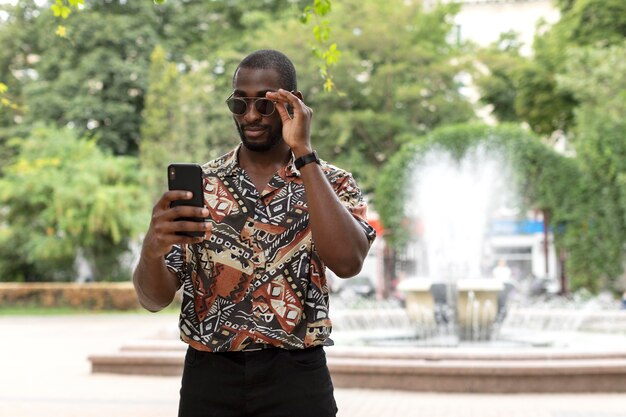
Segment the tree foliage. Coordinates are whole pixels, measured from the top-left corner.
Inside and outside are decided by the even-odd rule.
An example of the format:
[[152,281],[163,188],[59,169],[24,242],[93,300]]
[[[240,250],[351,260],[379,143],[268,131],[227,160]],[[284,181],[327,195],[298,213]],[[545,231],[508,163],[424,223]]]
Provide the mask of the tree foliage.
[[337,63],[341,54],[336,43],[330,39],[331,28],[330,30],[329,20],[324,18],[331,12],[332,4],[331,0],[313,0],[312,4],[305,7],[301,17],[301,22],[307,24],[313,17],[315,24],[313,31],[316,42],[312,44],[312,50],[318,59],[320,74],[323,80],[324,90],[328,92],[332,91],[335,86],[333,80],[332,69]]
[[223,71],[224,63],[218,51],[247,50],[247,44],[241,41],[243,33],[257,30],[260,25],[286,13],[296,16],[300,4],[284,0],[270,0],[262,2],[227,1],[169,1],[157,7],[150,1],[96,0],[86,3],[84,12],[69,14],[66,20],[69,29],[66,37],[54,36],[56,21],[53,11],[30,0],[21,0],[14,6],[7,6],[9,19],[0,26],[0,37],[3,47],[0,51],[0,79],[8,87],[13,104],[27,106],[29,111],[17,118],[8,112],[0,117],[0,138],[11,136],[16,125],[42,121],[59,126],[73,126],[82,134],[99,137],[98,144],[118,154],[138,154],[140,129],[147,85],[150,56],[156,45],[161,44],[181,72],[187,72],[202,62],[206,72]]
[[[560,89],[567,91],[575,97],[579,104],[574,110],[575,122],[572,133],[572,140],[577,157],[589,179],[589,199],[585,207],[590,226],[588,232],[582,238],[593,252],[594,259],[604,260],[605,269],[593,275],[606,283],[612,283],[615,277],[621,272],[626,248],[626,124],[624,117],[626,109],[626,41],[606,48],[583,47],[568,51],[564,72],[557,80]],[[585,259],[578,259],[578,268],[584,268]]]
[[312,140],[321,157],[353,172],[364,190],[371,193],[376,187],[379,170],[400,147],[405,133],[423,134],[442,124],[466,121],[474,117],[472,106],[459,92],[459,74],[466,69],[461,58],[462,50],[448,39],[453,27],[452,19],[459,5],[448,5],[424,10],[419,2],[404,2],[400,0],[365,2],[348,0],[333,3],[333,12],[328,18],[333,29],[333,40],[341,46],[342,54],[333,71],[337,94],[325,94],[320,87],[322,76],[317,72],[316,58],[309,53],[307,46],[307,33],[301,29],[298,21],[287,21],[282,25],[272,25],[250,41],[253,48],[271,46],[284,51],[293,59],[299,72],[299,88],[303,93],[305,101],[314,109]]
[[[626,35],[626,3],[621,0],[569,0],[556,2],[561,14],[560,20],[551,27],[544,23],[538,27],[533,47],[534,55],[528,59],[519,55],[519,50],[502,50],[500,55],[484,62],[491,70],[493,78],[480,81],[481,92],[486,101],[494,105],[496,115],[502,120],[511,120],[510,103],[513,96],[513,106],[518,120],[527,122],[536,133],[549,135],[556,131],[570,131],[574,123],[574,109],[578,103],[573,93],[558,87],[557,77],[565,71],[568,50],[576,47],[589,46],[600,49],[623,42]],[[499,112],[502,101],[507,103],[506,112]],[[510,80],[505,89],[497,80]]]
[[626,53],[626,3],[618,0],[560,0],[557,4],[561,12],[561,20],[550,27],[542,26],[535,37],[534,56],[523,59],[516,50],[501,50],[494,64],[487,63],[491,70],[489,75],[479,80],[481,90],[500,120],[512,120],[512,109],[517,120],[525,121],[538,133],[549,135],[556,130],[564,131],[581,171],[580,187],[571,190],[577,203],[570,206],[573,220],[568,226],[569,232],[560,237],[571,253],[567,264],[577,287],[584,286],[590,289],[624,287],[625,283],[617,284],[616,279],[623,271],[626,249],[626,199],[624,185],[626,181],[626,141],[624,120],[626,97],[624,57]]
[[[17,4],[0,31],[1,36],[20,39],[1,51],[0,79],[9,79],[11,91],[20,95],[20,100],[29,108],[22,119],[11,121],[28,125],[41,121],[59,126],[74,126],[81,134],[98,135],[100,145],[119,154],[129,154],[136,153],[140,120],[149,54],[153,48],[156,31],[155,17],[149,15],[151,8],[146,6],[144,2],[130,2],[124,7],[111,5],[103,12],[94,1],[90,13],[72,13],[67,20],[72,24],[72,37],[68,38],[54,36],[55,19],[51,10],[39,7],[33,1],[22,1]],[[138,19],[136,15],[143,15],[143,20]]]
[[[248,13],[245,21],[257,30],[240,33],[237,45],[227,44],[207,54],[204,59],[175,75],[176,56],[166,50],[164,59],[169,62],[172,86],[166,87],[165,79],[159,88],[157,77],[151,73],[148,95],[154,90],[155,106],[146,101],[142,134],[146,151],[157,141],[163,145],[155,153],[177,155],[167,143],[201,140],[208,152],[198,151],[194,153],[194,160],[222,153],[238,143],[231,117],[223,101],[231,92],[231,76],[240,59],[252,49],[273,48],[284,51],[294,62],[298,71],[299,87],[306,101],[315,111],[312,141],[322,157],[353,172],[366,191],[373,191],[377,182],[377,171],[401,144],[402,133],[417,130],[425,132],[441,124],[468,120],[474,115],[471,106],[458,92],[458,75],[465,67],[453,63],[462,53],[457,47],[448,43],[447,37],[452,27],[450,19],[456,10],[455,6],[435,9],[427,13],[417,5],[411,5],[395,0],[391,3],[373,2],[365,4],[338,2],[328,19],[336,42],[342,45],[343,54],[333,70],[336,95],[323,92],[323,74],[319,72],[317,57],[310,53],[308,27],[303,27],[296,14],[283,14],[280,25],[260,13]],[[175,121],[190,113],[178,111],[184,106],[203,110],[196,116],[177,125]],[[185,138],[179,133],[194,120],[198,123]],[[197,85],[188,91],[197,95],[185,95],[183,85]],[[163,65],[152,61],[153,69]],[[198,84],[208,90],[199,93]],[[385,42],[391,43],[391,47],[380,47]],[[405,30],[396,30],[399,23]],[[347,10],[359,10],[356,15]]]
[[147,210],[144,193],[138,185],[137,162],[133,157],[115,157],[97,147],[95,141],[77,137],[73,130],[37,127],[27,139],[15,139],[11,144],[17,148],[17,156],[5,170],[0,182],[0,274],[3,279],[36,280],[73,280],[73,263],[78,250],[83,251],[97,279],[118,279],[123,272],[118,256],[128,249],[129,240],[139,232],[138,228],[146,224]]
[[234,132],[221,96],[215,100],[213,77],[205,72],[205,68],[193,69],[185,73],[180,72],[174,63],[167,60],[165,50],[158,44],[152,54],[149,75],[149,84],[141,128],[140,161],[142,172],[142,181],[147,187],[147,192],[153,201],[160,196],[166,188],[165,168],[172,162],[195,162],[201,164],[219,156],[234,145]]
[[517,71],[523,64],[524,60],[520,54],[520,49],[522,45],[514,32],[508,32],[500,35],[500,39],[488,47],[477,51],[477,58],[481,64],[474,73],[476,84],[481,93],[480,102],[492,106],[492,112],[500,122],[514,122],[520,120],[515,107],[516,93],[516,81]]

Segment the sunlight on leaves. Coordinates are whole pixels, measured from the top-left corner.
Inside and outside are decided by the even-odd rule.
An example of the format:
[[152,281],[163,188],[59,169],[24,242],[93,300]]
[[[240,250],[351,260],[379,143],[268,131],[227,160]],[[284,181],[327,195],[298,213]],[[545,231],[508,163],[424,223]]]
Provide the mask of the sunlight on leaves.
[[62,25],[58,25],[55,34],[60,37],[66,38],[67,36],[67,31],[66,27]]
[[54,4],[49,8],[52,10],[55,17],[61,17],[62,19],[66,19],[69,15],[71,12],[71,8],[66,6],[60,1],[58,0],[56,4]]
[[301,23],[306,24],[313,18],[315,23],[313,30],[313,34],[315,39],[315,43],[311,45],[311,51],[320,60],[319,67],[320,74],[324,82],[324,91],[331,92],[335,87],[330,70],[330,68],[338,62],[340,54],[336,43],[328,44],[331,34],[331,32],[328,20],[321,20],[321,18],[330,13],[332,4],[331,0],[314,0],[313,4],[305,7],[300,17]]

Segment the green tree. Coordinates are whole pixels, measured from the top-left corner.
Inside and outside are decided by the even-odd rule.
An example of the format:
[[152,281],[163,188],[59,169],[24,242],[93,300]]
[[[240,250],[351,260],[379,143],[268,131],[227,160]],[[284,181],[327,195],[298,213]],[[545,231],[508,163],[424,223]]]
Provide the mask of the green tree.
[[[626,40],[621,43],[600,49],[589,47],[574,49],[568,52],[563,74],[557,78],[559,88],[573,95],[579,104],[574,111],[574,122],[572,140],[577,157],[589,177],[588,200],[584,207],[588,221],[586,230],[577,239],[591,250],[598,267],[591,277],[601,280],[603,286],[615,287],[617,277],[622,273],[626,255],[626,124],[624,117],[626,113]],[[587,260],[583,258],[574,260],[576,269],[585,269]]]
[[342,2],[333,2],[333,13],[328,17],[333,39],[341,47],[342,55],[332,72],[337,94],[325,94],[321,87],[322,77],[317,68],[315,56],[311,55],[307,46],[308,33],[302,30],[299,21],[286,21],[281,25],[270,25],[264,31],[255,33],[249,44],[254,48],[272,47],[282,50],[293,59],[299,71],[299,89],[303,92],[305,100],[315,110],[312,133],[314,145],[322,157],[353,172],[362,187],[369,192],[373,191],[378,180],[378,171],[399,148],[406,133],[421,134],[445,123],[465,121],[475,116],[471,106],[459,92],[459,74],[466,69],[462,62],[462,50],[449,41],[454,13],[458,10],[458,5],[441,6],[428,11],[424,10],[419,2],[404,2],[399,0],[363,2],[350,0]]
[[[544,23],[538,27],[533,47],[534,55],[529,58],[523,58],[515,50],[509,50],[498,59],[488,59],[483,62],[492,70],[493,80],[482,80],[479,84],[484,99],[494,105],[497,116],[503,120],[511,120],[510,107],[507,103],[506,119],[498,111],[501,107],[502,102],[510,103],[510,98],[514,97],[514,109],[518,120],[527,122],[536,133],[549,135],[558,130],[567,132],[572,128],[574,121],[573,112],[578,103],[571,91],[558,88],[557,77],[565,71],[568,49],[584,46],[602,48],[621,43],[626,36],[626,3],[620,0],[563,0],[557,2],[561,15],[560,20],[551,27]],[[502,85],[501,80],[506,80],[507,86]],[[503,67],[508,59],[510,66]]]
[[152,8],[144,2],[131,2],[123,9],[112,4],[104,13],[92,2],[92,13],[74,13],[68,19],[72,25],[72,38],[64,38],[54,35],[55,22],[52,11],[38,6],[33,1],[20,1],[9,13],[9,20],[0,27],[0,37],[15,38],[2,53],[2,65],[0,69],[0,79],[8,79],[10,89],[29,109],[19,120],[3,120],[4,127],[9,128],[19,124],[28,125],[41,121],[62,126],[73,126],[83,134],[100,135],[99,144],[118,153],[131,153],[136,152],[148,58],[156,37],[155,18],[148,16]]
[[[15,133],[15,126],[23,120],[23,115],[26,108],[22,93],[22,87],[26,79],[33,75],[27,70],[36,58],[32,53],[32,45],[36,44],[39,34],[38,28],[32,26],[32,21],[37,13],[38,8],[34,1],[22,1],[13,6],[7,5],[0,5],[0,11],[4,11],[7,15],[7,20],[0,23],[0,68],[0,83],[5,86],[0,88],[0,96],[9,100],[11,102],[0,105],[0,149],[9,136]],[[31,26],[33,30],[27,31],[19,29]],[[18,108],[13,108],[14,104]]]
[[97,147],[95,141],[80,138],[70,129],[38,128],[34,129],[28,138],[13,140],[17,156],[5,170],[0,182],[0,274],[3,280],[61,280],[68,281],[73,279],[73,263],[79,249],[83,252],[98,280],[118,279],[125,274],[119,256],[127,250],[130,239],[136,237],[140,227],[146,223],[147,211],[144,194],[138,183],[137,162],[134,157],[115,157]]
[[[333,39],[341,46],[343,55],[332,72],[337,94],[328,94],[323,91],[323,78],[318,67],[318,58],[310,53],[309,32],[291,11],[282,16],[280,25],[263,12],[251,11],[242,18],[243,25],[256,29],[239,33],[236,43],[228,43],[206,53],[205,57],[176,76],[150,76],[149,97],[154,93],[154,107],[146,102],[145,125],[142,129],[142,140],[146,140],[146,149],[153,148],[155,143],[181,143],[187,140],[203,140],[208,149],[207,158],[222,153],[238,143],[231,116],[223,102],[232,90],[231,77],[236,65],[245,54],[254,49],[271,48],[282,50],[292,58],[298,70],[299,88],[315,111],[312,134],[315,146],[324,158],[354,172],[365,191],[373,191],[377,181],[377,170],[385,164],[387,157],[398,149],[406,132],[425,132],[441,124],[467,120],[474,116],[471,106],[459,93],[460,82],[458,76],[465,68],[459,61],[463,51],[447,42],[452,26],[451,19],[458,6],[447,6],[426,12],[418,5],[394,2],[337,3],[328,19],[333,31]],[[178,112],[184,105],[204,109],[203,113],[177,126],[176,120],[182,120],[188,112]],[[164,65],[170,65],[169,73],[174,74],[175,55],[167,52],[168,64],[153,62],[153,68],[165,75]],[[184,85],[194,86],[188,92],[198,92],[198,85],[209,87],[209,91],[195,98],[186,94]],[[142,157],[142,162],[157,167],[157,177],[164,167],[163,156],[155,164]],[[198,123],[184,139],[179,133],[191,122]],[[163,144],[153,152],[172,155],[172,149]],[[194,159],[201,160],[199,150],[194,153]]]
[[481,102],[492,106],[492,112],[500,122],[514,122],[520,120],[515,106],[517,91],[517,77],[526,60],[520,53],[521,44],[516,33],[508,32],[500,35],[500,39],[487,47],[477,50],[477,67],[473,74],[478,88],[481,93]]
[[14,6],[8,6],[9,19],[0,26],[0,37],[3,47],[0,51],[0,81],[7,86],[12,102],[29,107],[29,111],[17,118],[10,112],[2,112],[0,119],[0,143],[15,134],[15,128],[42,121],[61,126],[72,126],[88,136],[99,136],[98,144],[118,154],[138,154],[140,134],[150,59],[154,46],[161,43],[181,73],[191,72],[201,63],[207,73],[223,72],[224,62],[221,51],[249,51],[248,44],[242,42],[243,35],[285,15],[297,16],[302,4],[284,0],[269,0],[264,2],[183,0],[173,0],[157,7],[150,1],[121,1],[95,0],[87,3],[85,11],[68,15],[66,38],[54,35],[57,22],[53,11],[30,0],[21,0]]
[[626,237],[624,183],[626,169],[624,165],[626,139],[624,135],[625,89],[623,60],[626,35],[626,3],[619,0],[559,0],[557,4],[561,12],[561,19],[551,27],[543,26],[535,37],[534,57],[520,60],[518,55],[512,54],[512,65],[504,71],[512,82],[499,90],[498,67],[492,65],[492,78],[481,84],[484,97],[497,108],[498,99],[514,97],[514,107],[518,120],[525,121],[539,134],[549,135],[556,130],[566,131],[583,173],[578,204],[571,207],[575,221],[567,226],[571,231],[563,237],[570,252],[568,264],[575,287],[600,288],[617,288],[616,279],[623,272]]
[[144,111],[144,121],[141,127],[140,160],[141,168],[146,189],[151,200],[155,200],[161,190],[162,193],[165,175],[162,167],[167,164],[173,147],[172,138],[174,131],[175,118],[178,113],[178,101],[176,96],[179,82],[179,74],[175,64],[166,61],[165,50],[158,44],[152,54],[149,75],[149,86],[146,98],[146,107]]
[[141,129],[140,161],[142,170],[142,177],[152,201],[160,196],[166,188],[166,167],[171,162],[190,162],[203,163],[219,156],[234,146],[234,130],[229,121],[228,113],[220,95],[218,100],[212,97],[214,80],[204,67],[183,73],[176,68],[176,64],[167,60],[165,51],[161,46],[157,46],[152,55],[149,76],[149,84]]
[[[323,0],[293,1],[289,3],[310,3],[302,9],[301,20],[305,24],[312,19],[316,20],[313,28],[313,32],[316,42],[312,49],[316,56],[319,58],[321,75],[324,79],[324,90],[331,91],[334,85],[331,72],[330,70],[337,61],[340,54],[335,43],[330,41],[330,34],[331,30],[328,21],[324,17],[329,14],[332,8],[332,0]],[[67,18],[72,13],[73,9],[80,10],[80,6],[84,6],[84,0],[57,0],[49,7],[53,12],[54,16],[62,20]],[[58,25],[56,34],[62,37],[67,37],[67,28],[63,25]],[[164,0],[154,0],[154,3],[161,5],[166,2]],[[281,2],[273,2],[273,6],[282,6]],[[267,6],[271,2],[266,1],[263,6]],[[229,6],[233,4],[234,2],[229,2]]]

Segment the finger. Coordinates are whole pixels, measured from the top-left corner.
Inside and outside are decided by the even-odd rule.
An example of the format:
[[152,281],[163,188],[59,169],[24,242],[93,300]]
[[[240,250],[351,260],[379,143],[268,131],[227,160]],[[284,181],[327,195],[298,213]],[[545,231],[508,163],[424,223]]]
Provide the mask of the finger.
[[[304,104],[301,99],[290,91],[285,90],[281,89],[277,91],[269,91],[264,95],[268,98],[280,104],[286,105],[290,105],[294,110],[295,113],[298,109],[301,109]],[[282,106],[276,106],[280,108]]]
[[282,122],[284,126],[284,124],[292,119],[284,104],[279,102],[276,105],[276,109],[278,112]]
[[202,222],[188,221],[182,220],[180,221],[176,221],[169,223],[165,228],[164,226],[163,231],[169,233],[169,234],[179,232],[202,232],[204,233],[213,228],[209,222]]
[[284,123],[291,119],[291,115],[287,112],[286,106],[290,104],[287,94],[283,93],[284,90],[277,91],[272,91],[266,92],[266,98],[267,98],[275,102],[276,109],[278,112],[284,125]]
[[[277,92],[267,92],[265,97],[269,98],[277,103],[277,107],[280,116],[283,123],[291,119],[299,119],[302,117],[311,119],[312,110],[307,106],[304,103],[299,97],[288,91],[280,88]],[[293,110],[293,117],[286,111],[285,105],[290,105]]]
[[266,93],[266,97],[272,100],[281,103],[293,105],[294,109],[303,105],[302,100],[291,92],[283,89],[279,89],[278,91],[271,91]]
[[207,218],[209,215],[209,211],[205,208],[201,208],[193,206],[185,206],[183,205],[165,209],[159,216],[161,220],[168,221],[173,221],[178,218],[190,217]]
[[161,198],[155,205],[162,209],[166,209],[169,208],[172,201],[181,200],[189,200],[193,198],[193,194],[189,191],[179,190],[172,190],[163,194]]
[[153,213],[150,228],[160,235],[173,233],[176,229],[172,226],[181,218],[201,218],[206,220],[209,216],[209,212],[206,208],[202,208],[187,206],[179,206],[174,208],[170,208]]
[[185,235],[184,240],[184,241],[180,243],[188,244],[192,244],[199,243],[205,240],[205,238],[203,237],[186,237]]

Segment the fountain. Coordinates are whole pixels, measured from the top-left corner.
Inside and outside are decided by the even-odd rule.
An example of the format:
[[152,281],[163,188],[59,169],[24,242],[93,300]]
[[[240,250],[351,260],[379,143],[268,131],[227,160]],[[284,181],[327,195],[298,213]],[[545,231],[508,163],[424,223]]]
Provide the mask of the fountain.
[[[498,294],[504,290],[504,282],[494,277],[484,277],[484,265],[487,264],[484,247],[488,223],[493,211],[513,199],[512,194],[502,182],[506,178],[504,166],[480,148],[459,161],[453,161],[448,153],[432,152],[427,154],[413,175],[414,190],[409,201],[408,215],[418,221],[423,231],[414,241],[418,241],[421,252],[417,256],[420,273],[428,278],[421,277],[408,279],[400,283],[399,288],[406,296],[406,303],[409,314],[420,326],[425,324],[423,319],[418,320],[415,312],[431,312],[432,320],[445,324],[453,322],[458,340],[490,340],[498,311]],[[446,294],[443,300],[436,301],[434,283],[442,286]],[[450,326],[438,326],[438,333],[448,333]]]
[[[447,153],[430,153],[424,157],[410,182],[416,188],[409,202],[408,214],[420,227],[409,245],[417,254],[416,277],[402,280],[397,288],[405,294],[405,308],[380,308],[373,305],[362,313],[369,318],[367,334],[356,339],[344,338],[330,353],[334,381],[338,386],[459,392],[626,392],[626,314],[614,303],[606,310],[581,313],[578,309],[546,310],[545,306],[524,307],[528,302],[518,291],[514,300],[506,300],[514,286],[502,269],[491,269],[495,261],[486,243],[489,222],[497,212],[512,213],[507,207],[515,204],[515,195],[505,181],[509,176],[504,166],[483,149],[479,148],[455,162]],[[349,323],[336,316],[335,326],[340,334],[350,333]],[[391,337],[390,326],[392,321],[406,330]],[[399,318],[404,314],[408,319],[409,327]]]

